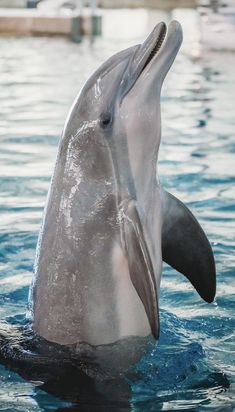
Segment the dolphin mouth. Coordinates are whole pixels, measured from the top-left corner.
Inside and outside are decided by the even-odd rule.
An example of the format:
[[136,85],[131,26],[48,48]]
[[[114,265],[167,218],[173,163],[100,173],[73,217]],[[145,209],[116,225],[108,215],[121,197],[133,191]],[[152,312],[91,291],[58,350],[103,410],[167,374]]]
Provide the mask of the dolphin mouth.
[[140,45],[137,51],[131,64],[131,70],[132,74],[135,82],[150,64],[154,58],[158,55],[160,51],[164,46],[163,44],[169,30],[164,22],[161,22],[155,26],[155,27],[144,42]]
[[162,68],[162,73],[167,72],[175,57],[180,47],[182,40],[182,30],[181,26],[178,22],[173,20],[168,26],[163,22],[161,22],[155,26],[155,27],[144,42],[139,46],[133,59],[130,63],[130,73],[132,73],[133,82],[132,87],[136,80],[140,77],[142,73],[147,72],[152,65],[159,59],[165,62]]
[[158,23],[147,38],[142,44],[137,46],[136,51],[130,60],[127,67],[126,74],[123,84],[122,100],[135,85],[140,78],[149,78],[148,84],[151,84],[153,79],[158,73],[159,81],[157,83],[161,85],[178,52],[179,49],[182,42],[182,29],[180,23],[173,19],[168,26],[163,22]]
[[161,48],[167,33],[167,27],[165,23],[159,23],[161,24],[160,28],[159,33],[155,41],[156,42],[152,44],[152,48],[150,51],[148,57],[147,55],[147,59],[142,68],[139,75],[142,73],[151,61],[157,54],[160,50]]

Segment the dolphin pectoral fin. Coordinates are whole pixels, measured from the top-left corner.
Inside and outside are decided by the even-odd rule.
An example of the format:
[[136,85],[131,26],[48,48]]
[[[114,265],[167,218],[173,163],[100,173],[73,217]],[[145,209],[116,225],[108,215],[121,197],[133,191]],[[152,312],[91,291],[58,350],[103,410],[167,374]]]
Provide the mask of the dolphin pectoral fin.
[[214,258],[211,246],[204,232],[194,216],[182,202],[166,191],[162,190],[163,227],[162,228],[162,253],[164,261],[178,271],[187,277],[199,294],[205,301],[210,302],[214,300],[216,289],[216,274]]
[[123,213],[123,227],[124,233],[125,251],[127,255],[130,277],[133,284],[144,306],[151,328],[152,333],[156,340],[159,336],[159,320],[158,299],[155,278],[152,264],[144,237],[141,223],[134,201],[129,201]]

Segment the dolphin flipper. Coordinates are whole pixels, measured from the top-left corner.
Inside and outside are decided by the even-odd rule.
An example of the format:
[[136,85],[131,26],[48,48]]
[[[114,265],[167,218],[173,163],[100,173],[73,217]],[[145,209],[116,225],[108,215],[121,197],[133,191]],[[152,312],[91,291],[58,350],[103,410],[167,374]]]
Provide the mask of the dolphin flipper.
[[205,301],[210,302],[214,300],[216,289],[216,277],[215,264],[212,249],[208,240],[204,232],[194,216],[182,202],[166,191],[162,189],[162,204],[163,216],[162,239],[162,250],[163,260],[172,267],[186,276],[195,288],[199,294]]
[[127,255],[130,277],[133,284],[144,306],[151,328],[153,336],[158,340],[159,334],[159,318],[158,301],[155,277],[151,260],[144,237],[141,223],[134,201],[130,201],[123,209],[123,226],[125,247],[125,251]]

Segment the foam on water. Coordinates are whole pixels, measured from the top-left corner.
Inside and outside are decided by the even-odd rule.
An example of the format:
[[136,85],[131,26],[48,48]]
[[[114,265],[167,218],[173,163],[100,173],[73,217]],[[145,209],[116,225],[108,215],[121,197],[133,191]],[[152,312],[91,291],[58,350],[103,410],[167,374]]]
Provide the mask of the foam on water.
[[[234,141],[235,53],[221,53],[204,52],[199,40],[199,25],[197,11],[181,10],[172,15],[181,21],[185,29],[185,40],[183,48],[165,83],[162,96],[163,137],[159,159],[159,171],[163,186],[187,204],[195,214],[208,235],[215,253],[218,276],[217,298],[211,306],[203,302],[184,277],[168,267],[164,267],[160,298],[161,334],[159,344],[155,347],[150,346],[148,352],[136,367],[142,377],[131,382],[133,395],[130,407],[117,404],[113,410],[151,411],[162,410],[211,410],[232,411],[234,404],[234,293],[235,258],[234,157],[235,146]],[[142,39],[136,39],[132,33],[129,38],[109,33],[92,45],[86,41],[77,46],[63,39],[27,38],[1,38],[0,70],[1,74],[0,153],[0,303],[0,318],[16,325],[23,324],[38,232],[57,149],[58,140],[66,115],[75,96],[83,83],[101,62],[114,52],[143,39],[153,24],[163,18],[167,20],[173,16],[150,12],[145,29],[139,35]],[[39,382],[31,383],[0,365],[0,410],[31,411],[64,410],[69,404],[38,389]],[[79,410],[91,410],[90,406],[83,405]],[[104,30],[108,30],[109,22],[105,22]],[[141,15],[137,12],[137,24]]]

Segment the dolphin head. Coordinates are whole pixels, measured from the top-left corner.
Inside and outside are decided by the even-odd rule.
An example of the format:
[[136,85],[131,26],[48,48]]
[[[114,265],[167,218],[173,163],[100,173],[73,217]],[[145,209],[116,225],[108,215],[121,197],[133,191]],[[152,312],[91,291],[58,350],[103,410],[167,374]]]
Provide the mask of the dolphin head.
[[[106,61],[92,76],[87,82],[75,102],[66,122],[63,136],[65,144],[74,135],[83,139],[84,131],[89,136],[90,144],[98,151],[103,151],[105,146],[111,150],[114,166],[119,179],[121,192],[128,191],[133,196],[138,187],[149,186],[150,180],[156,177],[156,164],[161,134],[160,107],[160,94],[163,81],[176,56],[182,41],[182,31],[179,23],[173,20],[168,27],[162,22],[155,27],[143,44],[132,47],[116,54]],[[134,190],[131,181],[136,182]],[[130,169],[132,176],[130,180]]]

